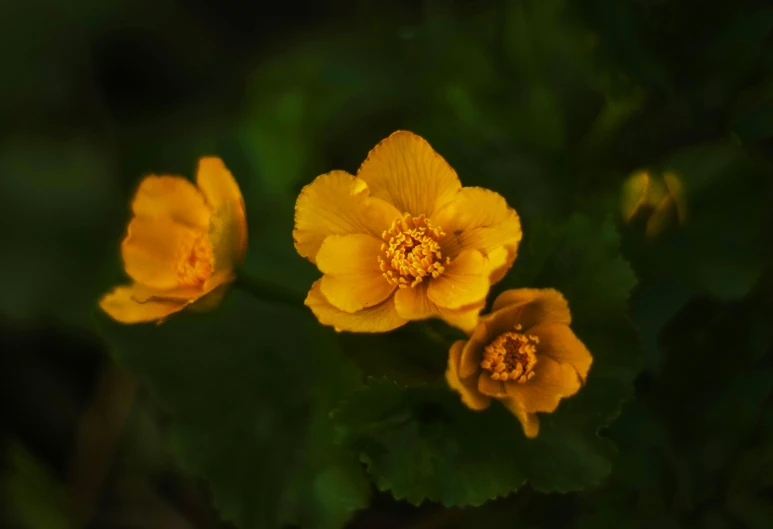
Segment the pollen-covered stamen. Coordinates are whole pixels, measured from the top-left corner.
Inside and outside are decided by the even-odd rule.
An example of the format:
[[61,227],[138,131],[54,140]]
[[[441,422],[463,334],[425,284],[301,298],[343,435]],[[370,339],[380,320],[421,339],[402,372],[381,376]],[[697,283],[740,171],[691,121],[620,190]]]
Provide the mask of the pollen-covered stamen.
[[440,248],[439,241],[445,234],[439,227],[435,227],[422,215],[414,217],[406,213],[404,216],[394,220],[389,230],[384,231],[382,235],[384,242],[381,247],[381,253],[378,258],[380,268],[387,281],[401,288],[414,287],[420,283],[426,278],[437,277],[443,273],[445,264],[449,264],[450,258],[443,259]]
[[180,244],[176,270],[178,278],[178,282],[179,286],[199,287],[211,276],[213,269],[213,250],[206,234],[192,234]]
[[[484,349],[483,359],[480,365],[484,369],[490,372],[492,380],[513,380],[520,383],[525,382],[533,377],[535,373],[533,369],[537,362],[536,347],[540,339],[536,336],[524,334],[520,332],[507,332],[500,335]],[[516,331],[520,331],[522,326],[516,325]]]

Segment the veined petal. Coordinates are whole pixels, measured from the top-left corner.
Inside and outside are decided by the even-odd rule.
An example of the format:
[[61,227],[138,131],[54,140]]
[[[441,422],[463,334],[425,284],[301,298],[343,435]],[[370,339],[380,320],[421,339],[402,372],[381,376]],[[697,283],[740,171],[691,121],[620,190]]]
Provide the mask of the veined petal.
[[380,198],[396,206],[398,210],[416,216],[423,214],[429,216],[450,201],[461,187],[457,174],[443,158],[435,152],[426,140],[410,132],[404,131],[397,131],[381,142],[371,151],[356,176],[366,182],[371,191],[372,196]]
[[99,303],[100,308],[117,321],[128,324],[160,320],[185,308],[187,301],[157,301],[137,302],[134,297],[134,286],[120,286],[102,298]]
[[128,227],[128,233],[121,246],[126,273],[136,282],[160,290],[169,290],[177,287],[179,280],[177,266],[189,252],[195,238],[199,234],[197,230],[175,222],[169,217],[143,217],[133,218]]
[[355,313],[348,313],[335,308],[325,297],[320,288],[321,281],[317,281],[313,285],[307,296],[305,303],[313,312],[321,324],[333,326],[336,331],[367,332],[387,332],[403,325],[408,321],[397,314],[393,300],[389,298],[377,306],[359,311]]
[[342,311],[351,313],[377,305],[389,297],[396,287],[385,279],[379,267],[378,258],[382,242],[371,235],[363,234],[354,234],[350,235],[331,235],[326,238],[316,256],[318,268],[325,274],[321,280],[320,290],[331,304]]
[[523,408],[526,413],[539,412],[554,412],[561,399],[575,394],[581,388],[581,381],[576,370],[572,365],[558,362],[547,356],[540,356],[534,370],[535,374],[533,378],[524,383],[509,380],[503,383],[508,395],[514,398]]
[[503,398],[499,400],[509,411],[515,415],[517,419],[521,422],[524,433],[527,438],[536,438],[539,432],[540,421],[536,413],[527,413],[515,398]]
[[197,174],[197,183],[212,210],[209,227],[209,238],[213,248],[215,265],[217,270],[233,269],[243,260],[247,245],[247,228],[244,202],[239,186],[220,158],[214,157],[205,157],[200,159]]
[[476,187],[466,187],[459,190],[450,202],[431,217],[432,222],[443,229],[446,235],[440,242],[443,255],[453,257],[468,249],[476,249],[486,256],[492,255],[491,263],[495,265],[491,269],[492,282],[501,279],[514,261],[522,236],[520,219],[514,209],[510,208],[502,196],[492,191]]
[[325,238],[331,235],[369,234],[379,239],[382,234],[401,213],[392,205],[376,198],[371,198],[368,186],[364,181],[343,171],[334,171],[317,177],[311,184],[304,187],[297,200],[295,208],[295,228],[293,234],[296,249],[300,255],[315,263],[317,254]]
[[132,212],[139,217],[165,217],[190,227],[206,230],[209,223],[211,210],[202,194],[190,180],[179,176],[156,176],[152,175],[146,177],[142,180],[132,201]]
[[[516,321],[525,331],[536,324],[545,322],[559,323],[567,325],[571,323],[571,316],[567,301],[561,293],[553,289],[512,289],[503,292],[497,297],[492,306],[492,319],[506,318],[510,312],[516,312],[521,309]],[[500,311],[506,311],[501,314],[497,314]]]
[[484,300],[488,292],[489,286],[489,281],[484,258],[477,250],[470,249],[462,252],[448,265],[440,276],[429,281],[427,292],[429,299],[438,306],[449,309],[457,309]]
[[490,404],[490,398],[480,393],[476,387],[476,381],[473,377],[470,384],[466,383],[459,377],[458,368],[462,349],[465,345],[465,341],[457,341],[452,346],[449,352],[449,358],[446,373],[446,381],[451,388],[459,393],[464,404],[471,409],[476,410],[482,410],[487,408]]
[[577,371],[582,381],[585,381],[593,359],[585,345],[581,342],[567,325],[552,323],[541,323],[530,328],[529,333],[539,337],[539,343],[538,356],[548,356],[559,362],[572,365]]

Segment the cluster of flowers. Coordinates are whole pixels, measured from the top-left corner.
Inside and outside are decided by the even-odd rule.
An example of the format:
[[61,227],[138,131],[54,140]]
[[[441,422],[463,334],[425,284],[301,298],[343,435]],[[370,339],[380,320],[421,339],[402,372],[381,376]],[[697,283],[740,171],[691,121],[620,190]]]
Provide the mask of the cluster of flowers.
[[[491,286],[503,278],[515,261],[522,234],[519,216],[498,193],[478,187],[463,187],[455,171],[423,138],[400,130],[373,148],[355,176],[340,170],[319,176],[302,190],[296,202],[294,240],[298,253],[316,265],[323,276],[312,285],[305,302],[320,322],[342,332],[389,332],[412,320],[439,318],[464,331],[470,339],[457,341],[450,349],[446,377],[449,386],[460,394],[465,405],[474,410],[485,410],[493,399],[499,400],[521,423],[528,438],[539,433],[538,412],[554,412],[561,399],[575,394],[584,384],[592,362],[591,354],[570,329],[571,317],[566,299],[553,289],[517,289],[504,291],[496,298],[489,314],[481,316]],[[178,176],[148,176],[142,181],[132,203],[133,216],[121,246],[125,270],[134,283],[116,288],[100,300],[100,307],[117,321],[128,323],[159,321],[186,308],[210,308],[218,304],[244,256],[247,243],[247,228],[243,198],[234,178],[218,158],[200,159],[196,184]]]

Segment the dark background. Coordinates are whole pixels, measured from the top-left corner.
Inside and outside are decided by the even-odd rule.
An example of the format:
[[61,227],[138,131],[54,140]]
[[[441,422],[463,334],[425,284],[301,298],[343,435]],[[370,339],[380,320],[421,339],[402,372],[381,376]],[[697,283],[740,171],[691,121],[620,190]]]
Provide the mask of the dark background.
[[[303,295],[315,274],[291,249],[292,208],[299,189],[317,175],[337,167],[353,173],[369,149],[395,129],[409,129],[425,137],[456,169],[463,180],[503,193],[525,220],[562,217],[577,211],[611,214],[620,227],[622,250],[640,279],[629,306],[645,355],[635,394],[609,432],[620,452],[611,476],[598,487],[566,495],[537,493],[528,487],[478,508],[446,509],[428,502],[417,508],[374,490],[370,508],[355,515],[349,527],[768,528],[773,527],[773,286],[771,278],[770,179],[773,157],[773,7],[764,1],[700,2],[678,0],[471,2],[261,2],[36,0],[0,7],[0,124],[0,369],[4,526],[147,528],[222,527],[205,483],[179,470],[167,442],[169,420],[137,377],[114,364],[93,320],[99,295],[123,279],[117,250],[128,216],[128,201],[140,177],[151,172],[191,175],[198,156],[221,155],[254,205],[249,226],[267,244],[251,248],[247,268],[295,295]],[[686,185],[690,219],[684,226],[673,221],[659,237],[644,237],[642,220],[624,223],[618,208],[623,181],[637,169],[675,169]]]

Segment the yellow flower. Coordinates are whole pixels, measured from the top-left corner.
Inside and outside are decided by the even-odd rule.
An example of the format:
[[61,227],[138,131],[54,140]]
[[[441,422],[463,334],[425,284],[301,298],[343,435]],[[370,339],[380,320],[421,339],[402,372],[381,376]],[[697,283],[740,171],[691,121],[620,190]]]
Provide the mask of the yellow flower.
[[626,222],[630,222],[636,217],[640,216],[647,219],[645,233],[648,238],[655,238],[665,230],[673,221],[675,217],[682,226],[687,222],[687,205],[682,182],[675,173],[669,172],[663,174],[662,179],[653,178],[647,171],[638,171],[632,175],[624,182],[621,197],[621,210],[623,218]]
[[236,181],[219,158],[205,157],[199,161],[196,185],[180,176],[148,176],[143,179],[132,202],[133,217],[121,246],[125,271],[133,281],[132,285],[119,286],[100,300],[99,306],[115,320],[125,323],[160,321],[198,301],[193,307],[202,308],[217,305],[225,292],[225,286],[234,279],[234,269],[243,259],[247,243],[247,229],[243,199]]
[[482,410],[488,407],[492,398],[498,399],[518,418],[527,437],[536,437],[539,431],[537,412],[554,412],[561,399],[575,394],[585,382],[592,360],[591,354],[570,329],[571,315],[565,298],[557,291],[550,289],[516,289],[503,292],[494,302],[491,314],[481,317],[469,340],[456,341],[450,350],[446,379],[450,387],[460,393],[464,404],[474,410]]
[[320,322],[340,330],[363,332],[380,332],[392,330],[411,320],[439,317],[462,329],[472,329],[491,285],[501,279],[513,263],[522,234],[519,217],[499,194],[482,188],[462,187],[456,172],[421,137],[405,131],[398,131],[374,147],[355,177],[343,171],[334,171],[320,176],[302,190],[296,204],[294,239],[298,253],[315,264],[324,276],[313,284],[306,301]]

